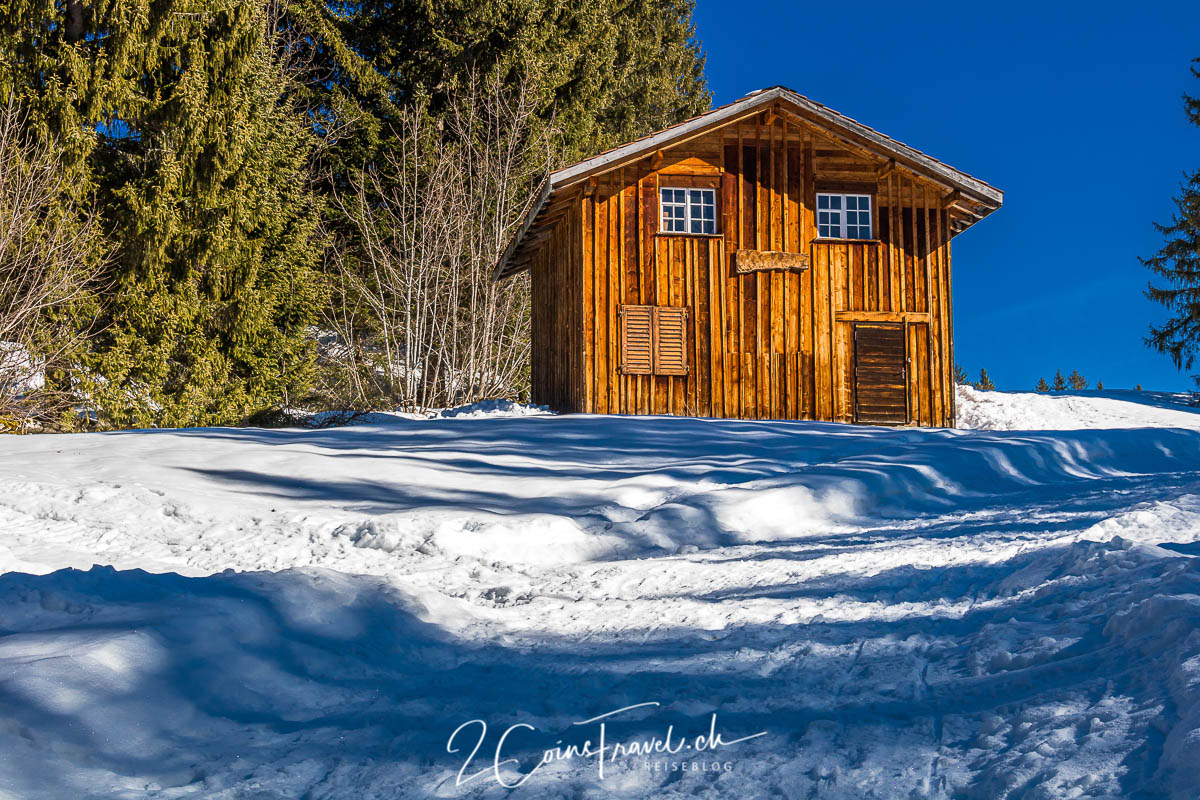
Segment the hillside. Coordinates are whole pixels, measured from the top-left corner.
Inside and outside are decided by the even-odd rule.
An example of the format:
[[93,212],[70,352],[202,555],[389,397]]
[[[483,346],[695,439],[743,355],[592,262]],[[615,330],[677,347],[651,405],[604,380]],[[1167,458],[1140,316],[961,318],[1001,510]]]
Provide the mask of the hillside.
[[[1107,393],[1062,397],[965,391],[959,395],[960,419],[974,430],[881,429],[818,423],[556,416],[500,405],[426,419],[380,414],[359,425],[329,430],[200,429],[0,438],[0,797],[308,798],[545,797],[1192,797],[1200,779],[1200,507],[1200,415],[1174,395]],[[599,715],[626,709],[604,720],[608,757],[543,758],[544,751],[599,738]],[[643,757],[610,748],[668,734],[685,749]]]

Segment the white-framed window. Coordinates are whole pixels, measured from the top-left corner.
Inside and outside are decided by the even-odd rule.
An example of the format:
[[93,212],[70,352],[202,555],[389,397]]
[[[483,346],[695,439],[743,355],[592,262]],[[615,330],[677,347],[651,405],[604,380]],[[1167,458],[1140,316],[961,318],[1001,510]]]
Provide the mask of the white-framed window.
[[872,219],[871,196],[861,194],[817,193],[817,214],[818,234],[821,238],[872,239]]
[[666,233],[716,234],[716,189],[704,189],[664,187],[660,191],[661,222],[660,231]]

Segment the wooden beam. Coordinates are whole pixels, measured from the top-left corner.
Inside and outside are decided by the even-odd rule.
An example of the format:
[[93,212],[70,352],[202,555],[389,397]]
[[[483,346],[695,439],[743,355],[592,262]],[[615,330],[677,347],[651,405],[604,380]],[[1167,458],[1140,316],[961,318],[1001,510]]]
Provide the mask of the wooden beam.
[[928,323],[930,319],[930,314],[926,312],[863,311],[837,311],[834,318],[839,322],[895,322]]
[[764,251],[748,249],[739,249],[734,254],[735,272],[740,273],[774,270],[785,270],[802,271],[809,268],[809,255],[805,253],[794,253],[779,251]]

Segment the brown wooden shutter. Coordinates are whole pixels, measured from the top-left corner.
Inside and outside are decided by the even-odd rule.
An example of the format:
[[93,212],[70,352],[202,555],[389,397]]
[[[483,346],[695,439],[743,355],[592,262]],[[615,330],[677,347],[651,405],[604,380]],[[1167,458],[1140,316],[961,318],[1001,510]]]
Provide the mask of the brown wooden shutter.
[[619,309],[622,352],[621,370],[623,374],[651,374],[653,369],[653,328],[654,310],[653,306],[635,305],[621,305]]
[[654,373],[666,375],[688,375],[686,322],[688,313],[686,308],[670,307],[654,307],[654,335],[655,345],[654,352],[655,358]]

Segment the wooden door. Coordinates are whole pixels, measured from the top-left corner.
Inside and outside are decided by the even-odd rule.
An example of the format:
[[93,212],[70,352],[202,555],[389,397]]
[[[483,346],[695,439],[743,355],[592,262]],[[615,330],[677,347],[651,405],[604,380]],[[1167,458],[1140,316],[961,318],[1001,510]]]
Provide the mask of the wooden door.
[[855,421],[860,423],[902,425],[909,421],[907,397],[905,330],[903,324],[861,324],[854,324],[854,391]]

